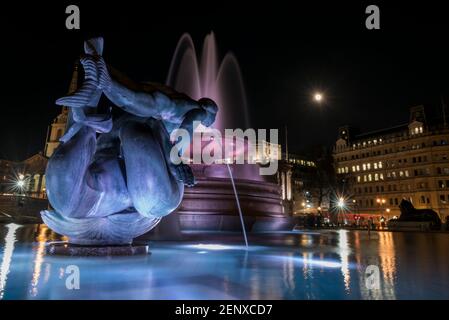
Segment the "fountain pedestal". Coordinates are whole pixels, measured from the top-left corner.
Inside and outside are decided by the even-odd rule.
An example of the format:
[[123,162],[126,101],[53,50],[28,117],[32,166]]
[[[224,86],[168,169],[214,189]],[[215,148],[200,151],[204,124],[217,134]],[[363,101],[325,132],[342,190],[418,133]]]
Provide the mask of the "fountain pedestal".
[[[196,165],[191,165],[198,183],[195,187],[185,189],[184,197],[176,213],[178,217],[181,231],[241,231],[242,229],[235,197],[228,171],[225,165]],[[268,181],[275,178],[270,176],[262,176],[258,175],[259,165],[231,165],[238,195],[247,231],[291,231],[296,223],[294,218],[285,214],[282,204],[279,187],[274,181]]]

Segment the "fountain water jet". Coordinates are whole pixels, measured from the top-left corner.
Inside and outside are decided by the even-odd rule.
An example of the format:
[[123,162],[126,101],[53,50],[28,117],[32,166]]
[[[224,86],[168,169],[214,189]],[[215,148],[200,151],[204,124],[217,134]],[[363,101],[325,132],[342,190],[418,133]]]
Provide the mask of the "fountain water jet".
[[[183,92],[195,99],[206,97],[213,99],[225,112],[219,112],[214,127],[220,130],[227,128],[246,128],[250,127],[246,94],[238,62],[234,55],[229,52],[225,55],[221,63],[219,64],[217,48],[215,37],[213,31],[206,36],[204,41],[200,63],[198,61],[196,50],[192,39],[190,35],[186,33],[182,35],[175,50],[167,78],[166,84],[178,91]],[[233,117],[231,116],[239,113],[240,117]]]
[[228,165],[230,164],[226,164],[227,168],[228,168],[229,174],[231,181],[234,193],[236,200],[237,207],[238,209],[242,227],[242,230],[245,242],[246,248],[248,248],[248,242],[246,233],[246,229],[243,216],[243,213],[241,209],[240,202],[238,196],[237,189],[236,191],[235,183],[230,166]]

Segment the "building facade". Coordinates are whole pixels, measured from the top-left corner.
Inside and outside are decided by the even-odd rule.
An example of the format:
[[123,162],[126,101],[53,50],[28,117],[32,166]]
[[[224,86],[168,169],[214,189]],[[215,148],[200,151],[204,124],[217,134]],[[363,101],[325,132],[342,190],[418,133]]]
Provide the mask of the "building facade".
[[424,106],[418,106],[410,109],[410,116],[409,123],[368,133],[358,134],[348,126],[339,128],[339,134],[333,153],[335,168],[339,181],[344,185],[346,206],[349,218],[358,219],[368,216],[378,220],[394,218],[400,215],[399,205],[402,199],[410,200],[416,208],[427,208],[435,210],[443,221],[449,214],[449,129],[444,119],[427,121]]
[[331,190],[329,182],[322,173],[321,168],[317,165],[317,161],[310,158],[312,157],[294,154],[283,154],[282,158],[279,162],[279,170],[277,176],[278,182],[281,187],[281,197],[286,208],[289,208],[289,212],[293,215],[305,215],[312,214],[314,215],[328,212],[331,194]]

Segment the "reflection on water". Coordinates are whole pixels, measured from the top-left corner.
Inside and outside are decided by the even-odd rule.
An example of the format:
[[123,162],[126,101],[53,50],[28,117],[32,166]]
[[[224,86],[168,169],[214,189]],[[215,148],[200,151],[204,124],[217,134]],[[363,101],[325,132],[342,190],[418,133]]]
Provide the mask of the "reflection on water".
[[345,290],[348,294],[350,291],[350,283],[349,260],[349,256],[350,252],[347,235],[348,231],[346,230],[340,230],[338,231],[339,239],[339,253],[341,261],[341,272],[343,276],[343,279],[345,287]]
[[[449,234],[437,234],[372,232],[370,237],[365,231],[337,231],[274,233],[251,235],[251,246],[247,252],[240,244],[240,236],[214,234],[188,235],[185,242],[150,242],[152,255],[142,257],[89,258],[45,256],[45,246],[47,242],[62,239],[44,225],[27,225],[8,224],[0,226],[0,299],[396,299],[449,298],[449,279],[447,273],[449,265]],[[70,290],[65,287],[67,266],[79,266],[80,274],[80,290]],[[377,266],[380,272],[380,285],[378,289],[371,289],[366,286],[366,268],[370,265]]]
[[[41,273],[42,265],[44,257],[46,240],[48,240],[47,233],[50,231],[46,225],[41,225],[37,228],[39,228],[39,232],[37,238],[36,237],[37,243],[37,247],[33,264],[34,264],[30,293],[32,296],[36,296],[38,292],[37,288],[39,281]],[[48,279],[50,271],[51,265],[47,263],[46,279]]]
[[383,283],[384,287],[383,289],[386,296],[390,299],[396,299],[394,286],[396,271],[395,249],[394,245],[393,234],[391,233],[383,232],[379,234],[379,254],[381,271],[384,279]]
[[2,260],[0,268],[0,299],[3,299],[6,283],[7,277],[10,271],[10,267],[16,239],[15,235],[17,230],[21,226],[14,224],[8,224],[6,227],[7,231],[4,241]]

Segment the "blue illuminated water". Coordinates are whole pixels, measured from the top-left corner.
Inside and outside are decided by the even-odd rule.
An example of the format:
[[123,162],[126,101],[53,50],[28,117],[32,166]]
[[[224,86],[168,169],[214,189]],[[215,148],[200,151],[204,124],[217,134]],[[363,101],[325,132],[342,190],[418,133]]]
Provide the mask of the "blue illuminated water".
[[[44,226],[0,225],[0,299],[416,299],[449,299],[449,235],[441,233],[432,234],[388,232],[372,233],[370,238],[365,231],[322,231],[249,234],[250,249],[246,251],[240,234],[186,234],[183,242],[150,242],[150,249],[152,254],[144,257],[80,258],[45,256],[45,242],[60,239]],[[77,266],[80,271],[80,289],[67,290],[67,266]],[[366,268],[370,265],[379,267],[380,288],[367,285]]]

